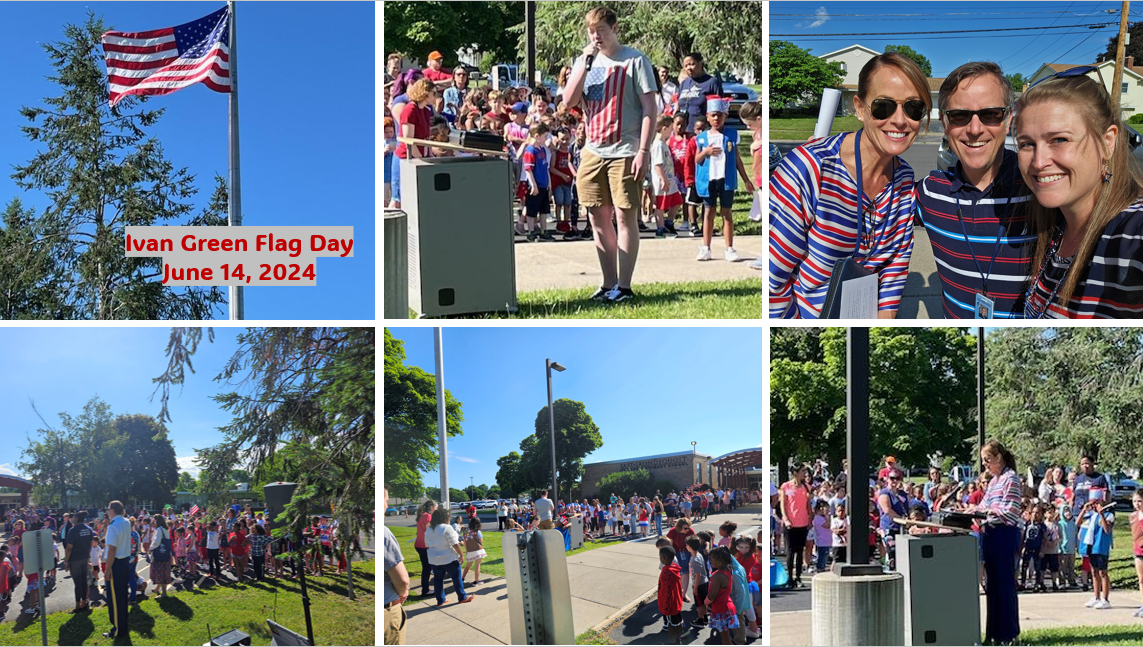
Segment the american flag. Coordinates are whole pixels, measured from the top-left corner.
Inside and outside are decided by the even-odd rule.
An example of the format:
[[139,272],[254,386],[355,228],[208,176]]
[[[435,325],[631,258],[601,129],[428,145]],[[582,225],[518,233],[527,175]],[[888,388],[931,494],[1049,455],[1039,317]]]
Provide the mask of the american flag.
[[227,6],[201,19],[178,26],[143,32],[106,32],[102,37],[107,67],[111,107],[128,95],[164,95],[200,82],[216,92],[229,93],[231,86],[229,71],[229,12]]
[[622,111],[623,97],[627,79],[627,69],[621,65],[620,66],[594,67],[588,71],[584,86],[584,99],[587,116],[586,135],[589,141],[596,144],[606,145],[619,143],[622,131]]
[[193,516],[198,514],[200,510],[200,508],[195,504],[190,508],[189,513]]

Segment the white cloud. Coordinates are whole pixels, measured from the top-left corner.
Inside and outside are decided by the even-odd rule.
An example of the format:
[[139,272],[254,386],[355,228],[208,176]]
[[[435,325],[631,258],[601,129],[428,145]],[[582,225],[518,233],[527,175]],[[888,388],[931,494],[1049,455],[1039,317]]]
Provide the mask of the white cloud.
[[830,19],[828,12],[824,6],[821,6],[815,12],[815,20],[811,23],[807,25],[800,23],[794,26],[799,27],[803,27],[810,29],[820,26]]
[[450,453],[449,455],[451,459],[463,462],[470,463],[476,463],[480,462],[476,459],[461,456]]
[[195,454],[190,456],[176,457],[176,459],[180,473],[184,471],[188,472],[193,477],[197,479],[202,469],[195,462],[196,458]]
[[10,463],[4,463],[0,465],[0,474],[7,475],[15,476],[19,477],[20,476],[19,472],[15,470],[14,466]]

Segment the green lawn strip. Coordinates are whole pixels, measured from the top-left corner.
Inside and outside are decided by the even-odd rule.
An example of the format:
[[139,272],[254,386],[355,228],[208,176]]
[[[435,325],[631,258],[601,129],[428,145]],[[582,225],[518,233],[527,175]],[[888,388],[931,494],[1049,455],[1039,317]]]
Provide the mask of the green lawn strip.
[[[150,594],[131,607],[128,615],[131,645],[196,645],[205,643],[210,636],[236,629],[250,635],[254,645],[269,645],[271,639],[266,620],[271,619],[302,635],[306,634],[299,582],[292,579],[272,580],[178,592],[169,591],[165,600]],[[315,641],[320,645],[375,645],[375,561],[353,563],[355,601],[347,599],[345,577],[308,577],[307,583]],[[62,612],[47,616],[49,643],[64,645],[110,645],[114,642],[101,635],[112,628],[106,605],[101,605],[79,614]],[[40,645],[40,617],[23,616],[0,627],[0,645]]]
[[[1138,579],[1134,564],[1134,557],[1132,549],[1132,539],[1128,519],[1129,511],[1117,511],[1113,536],[1113,546],[1109,559],[1109,575],[1111,582],[1112,590],[1123,590],[1138,591]],[[1136,644],[1140,644],[1143,640],[1137,640]],[[1080,569],[1077,564],[1077,574]]]
[[576,645],[614,645],[618,644],[606,634],[592,630],[588,630],[576,637]]
[[[411,540],[415,539],[416,528],[392,527],[390,528],[400,545],[412,587],[419,587],[422,569],[420,559]],[[505,575],[501,542],[501,533],[485,532],[484,548],[488,555],[481,563],[481,580],[490,576],[501,577]],[[616,542],[585,542],[585,547],[567,552],[568,557],[614,544]],[[410,598],[402,606],[408,606],[420,601]],[[451,591],[451,580],[446,578],[445,583],[447,589]],[[471,582],[474,576],[471,570],[465,582]],[[419,589],[414,588],[413,595],[419,594]]]
[[1141,630],[1139,623],[1130,625],[1082,626],[1021,631],[1018,644],[1025,645],[1050,646],[1095,645],[1140,645]]
[[662,318],[683,319],[711,318],[728,319],[757,319],[766,317],[766,281],[760,277],[722,281],[635,284],[634,288],[638,296],[634,303],[610,304],[593,302],[589,299],[595,288],[554,289],[520,293],[518,301],[518,312],[513,314],[497,313],[482,315],[487,318],[574,318],[597,319],[658,319]]
[[[769,123],[769,140],[789,140],[804,141],[812,136],[817,118],[798,117],[796,118],[770,118]],[[841,116],[834,119],[831,129],[830,134],[855,131],[861,127],[861,123],[855,116]]]

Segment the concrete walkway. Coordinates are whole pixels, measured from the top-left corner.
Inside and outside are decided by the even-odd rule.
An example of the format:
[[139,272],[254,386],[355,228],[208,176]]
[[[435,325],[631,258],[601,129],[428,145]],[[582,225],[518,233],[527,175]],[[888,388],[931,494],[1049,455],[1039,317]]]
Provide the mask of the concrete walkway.
[[[735,248],[742,260],[730,264],[723,259],[725,248],[721,236],[713,238],[711,246],[713,261],[697,262],[695,258],[702,239],[681,235],[676,239],[645,238],[641,240],[633,283],[636,287],[641,283],[673,283],[764,278],[765,272],[748,268],[750,262],[767,252],[767,236],[735,236]],[[591,240],[571,241],[558,240],[550,242],[515,243],[517,292],[561,288],[598,287],[602,280],[594,244]]]
[[[588,629],[604,627],[632,612],[656,593],[660,564],[654,545],[657,536],[643,540],[623,542],[571,556],[567,560],[575,634],[579,635]],[[435,598],[405,607],[408,616],[406,638],[408,644],[465,645],[510,644],[511,638],[507,585],[503,577],[484,584],[465,588],[476,597],[469,604],[458,604],[450,582],[445,580],[449,598],[445,605],[437,609]],[[746,506],[731,514],[714,515],[695,525],[695,529],[716,529],[723,521],[732,520],[738,524],[738,532],[756,533],[762,523],[762,505]]]
[[914,244],[907,278],[898,314],[898,319],[944,319],[942,287],[928,234],[923,227],[914,227]]
[[[1085,608],[1084,604],[1091,596],[1090,592],[1074,592],[1031,594],[1019,594],[1020,625],[1022,630],[1044,629],[1083,626],[1138,625],[1143,634],[1143,623],[1131,616],[1139,606],[1139,591],[1113,591],[1110,597],[1112,608],[1098,611]],[[770,645],[811,645],[811,612],[807,610],[770,614]],[[982,633],[986,616],[985,596],[980,595]]]

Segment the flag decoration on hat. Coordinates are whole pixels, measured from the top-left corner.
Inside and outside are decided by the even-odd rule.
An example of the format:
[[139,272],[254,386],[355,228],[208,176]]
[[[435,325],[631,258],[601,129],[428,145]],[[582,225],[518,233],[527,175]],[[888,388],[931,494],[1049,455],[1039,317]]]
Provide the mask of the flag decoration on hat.
[[707,95],[707,105],[706,109],[707,113],[716,113],[714,112],[728,113],[731,100],[729,97],[723,97],[719,95]]
[[229,69],[229,33],[230,17],[228,7],[223,8],[195,21],[172,27],[142,32],[107,31],[101,38],[106,60],[109,90],[109,103],[113,107],[124,97],[132,95],[165,95],[200,82],[216,92],[229,93],[231,89]]
[[191,507],[189,511],[189,512],[193,517],[193,515],[197,515],[200,510],[200,509],[196,504]]

